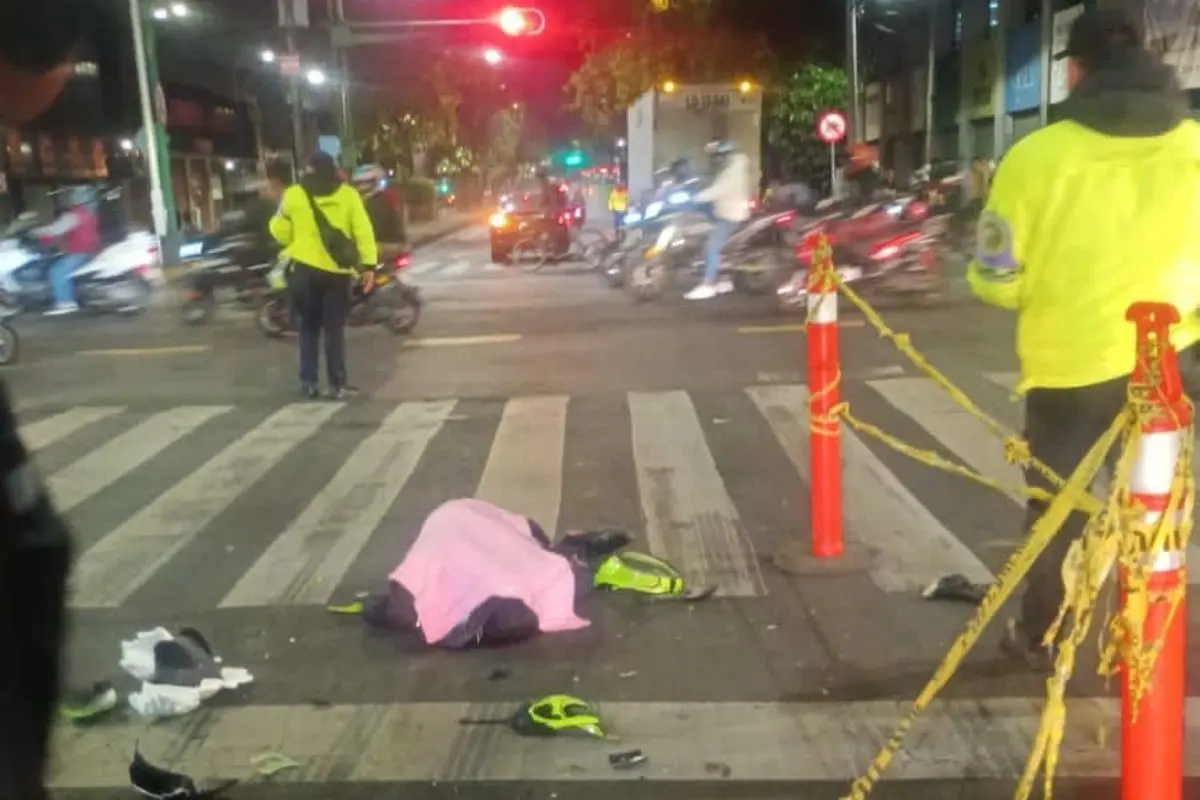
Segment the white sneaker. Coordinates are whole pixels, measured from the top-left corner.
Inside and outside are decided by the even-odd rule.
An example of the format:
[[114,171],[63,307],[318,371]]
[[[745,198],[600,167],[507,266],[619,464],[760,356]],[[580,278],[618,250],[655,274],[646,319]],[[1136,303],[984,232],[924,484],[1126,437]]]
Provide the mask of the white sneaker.
[[79,311],[79,306],[73,303],[68,305],[60,305],[48,310],[44,312],[44,316],[57,316],[75,313]]
[[717,288],[713,285],[702,283],[691,290],[684,295],[684,299],[694,300],[711,299],[717,295]]
[[720,278],[715,286],[715,292],[718,294],[725,294],[733,292],[735,287],[731,279],[727,277]]

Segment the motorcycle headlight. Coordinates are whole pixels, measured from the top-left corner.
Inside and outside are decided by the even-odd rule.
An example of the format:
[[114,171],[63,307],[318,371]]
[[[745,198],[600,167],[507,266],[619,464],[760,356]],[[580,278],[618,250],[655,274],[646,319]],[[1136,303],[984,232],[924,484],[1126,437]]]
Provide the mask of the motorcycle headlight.
[[664,204],[660,201],[655,201],[648,205],[646,211],[645,218],[648,219],[655,217],[662,211]]
[[642,218],[638,212],[632,212],[632,211],[625,214],[623,220],[625,224],[630,225],[640,222]]
[[192,242],[181,245],[179,255],[180,259],[196,258],[203,254],[203,242]]
[[668,203],[675,205],[686,203],[690,200],[690,196],[687,192],[681,191],[672,192],[668,197]]

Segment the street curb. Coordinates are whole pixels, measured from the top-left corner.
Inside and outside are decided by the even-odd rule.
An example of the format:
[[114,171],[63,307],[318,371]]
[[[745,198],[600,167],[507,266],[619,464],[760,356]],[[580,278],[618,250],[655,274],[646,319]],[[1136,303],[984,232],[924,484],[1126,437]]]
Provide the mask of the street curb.
[[[432,244],[470,227],[479,222],[475,214],[467,214],[459,223],[439,231],[415,238],[409,244],[414,251]],[[180,265],[163,266],[163,273],[167,283],[174,283],[188,271]]]

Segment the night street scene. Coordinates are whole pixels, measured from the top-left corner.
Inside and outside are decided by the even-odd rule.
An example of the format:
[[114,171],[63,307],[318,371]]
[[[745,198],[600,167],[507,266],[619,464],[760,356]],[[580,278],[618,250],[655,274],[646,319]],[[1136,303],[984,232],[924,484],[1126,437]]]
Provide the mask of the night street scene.
[[230,800],[1003,800],[1195,800],[1200,797],[1200,648],[1189,563],[1195,471],[1192,403],[1200,372],[1200,4],[1150,0],[527,0],[14,0],[0,15],[0,378],[9,409],[0,414],[0,800],[224,797]]

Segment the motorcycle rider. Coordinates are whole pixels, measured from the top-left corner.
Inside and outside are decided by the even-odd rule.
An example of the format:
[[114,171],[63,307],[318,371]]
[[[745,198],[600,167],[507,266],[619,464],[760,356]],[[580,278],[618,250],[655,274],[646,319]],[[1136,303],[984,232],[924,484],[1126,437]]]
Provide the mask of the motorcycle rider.
[[406,236],[402,216],[386,189],[389,175],[382,166],[373,163],[358,166],[352,173],[351,181],[362,197],[380,248],[380,259],[393,259],[406,249]]
[[93,190],[86,186],[75,186],[66,190],[62,209],[54,222],[33,231],[43,241],[57,241],[62,253],[49,268],[49,278],[54,299],[54,307],[44,313],[49,316],[74,313],[80,310],[76,301],[73,277],[74,272],[96,254],[100,246],[99,221],[94,210],[95,198]]
[[713,159],[717,174],[712,183],[693,197],[696,202],[711,204],[713,221],[706,244],[705,270],[702,282],[685,295],[686,299],[708,299],[732,290],[732,283],[727,280],[718,281],[722,250],[726,242],[738,225],[750,217],[751,194],[750,163],[748,157],[727,140],[717,140],[708,145],[705,150]]
[[864,205],[878,202],[886,188],[884,177],[880,167],[879,153],[875,146],[865,143],[854,143],[847,148],[847,161],[844,171],[847,187],[847,200],[856,205]]

